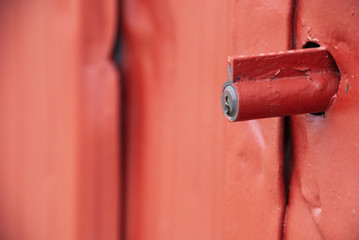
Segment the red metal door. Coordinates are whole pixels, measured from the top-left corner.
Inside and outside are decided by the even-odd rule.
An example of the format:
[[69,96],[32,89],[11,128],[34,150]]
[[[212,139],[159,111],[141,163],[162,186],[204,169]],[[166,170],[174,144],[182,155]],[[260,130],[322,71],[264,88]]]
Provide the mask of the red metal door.
[[297,4],[296,35],[297,39],[296,44],[299,49],[308,41],[312,41],[326,47],[332,55],[337,64],[341,74],[341,80],[337,94],[331,106],[324,115],[318,116],[307,114],[292,117],[293,143],[294,148],[293,165],[292,169],[293,173],[290,187],[288,212],[286,219],[286,239],[359,239],[359,233],[358,227],[359,221],[358,213],[359,201],[359,164],[358,160],[359,148],[358,122],[359,118],[358,104],[359,98],[358,94],[359,86],[357,79],[359,75],[359,48],[358,44],[359,38],[359,17],[358,13],[359,3],[355,1],[304,1],[300,0]]
[[[358,150],[356,94],[357,85],[355,79],[358,75],[358,24],[357,3],[353,1],[288,1],[284,0],[262,1],[145,1],[137,0],[124,2],[124,23],[126,43],[126,107],[127,145],[126,152],[128,181],[127,202],[127,239],[348,239],[357,239],[358,207],[358,164],[356,160]],[[235,123],[226,123],[220,112],[220,90],[226,78],[226,56],[259,54],[303,47],[308,42],[313,42],[327,48],[338,65],[341,75],[341,81],[334,101],[324,115],[305,114],[293,116],[290,122],[293,150],[292,157],[288,159],[288,177],[286,184],[283,178],[284,151],[283,146],[289,138],[284,139],[284,119],[274,118]],[[288,207],[285,195],[285,184],[288,188]]]
[[119,139],[118,134],[119,112],[117,71],[111,61],[112,48],[115,34],[116,8],[115,1],[49,0],[14,1],[6,0],[0,2],[0,158],[0,239],[13,240],[37,240],[118,239],[119,213]]
[[126,222],[128,239],[187,239],[278,239],[282,237],[285,200],[283,177],[283,119],[276,118],[229,124],[222,115],[220,102],[222,85],[226,77],[228,55],[250,54],[285,50],[291,48],[293,8],[290,0],[271,1],[152,1],[136,0],[124,2],[125,67],[126,153],[128,181]]

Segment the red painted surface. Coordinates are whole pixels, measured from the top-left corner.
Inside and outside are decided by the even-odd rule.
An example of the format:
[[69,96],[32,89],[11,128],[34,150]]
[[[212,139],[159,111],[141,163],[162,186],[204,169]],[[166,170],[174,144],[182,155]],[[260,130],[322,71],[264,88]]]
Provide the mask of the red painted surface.
[[291,50],[285,52],[273,53],[251,56],[229,57],[229,84],[235,88],[236,93],[238,100],[237,102],[238,110],[236,121],[271,117],[295,115],[295,114],[323,112],[328,108],[338,88],[340,77],[339,73],[333,60],[325,48],[312,48],[310,49]]
[[[243,1],[186,0],[182,1],[130,0],[124,2],[123,22],[125,43],[124,69],[125,73],[125,154],[127,163],[126,222],[126,239],[139,240],[284,239],[358,239],[359,168],[358,155],[358,107],[359,48],[358,3],[354,1],[317,1],[261,0]],[[0,3],[0,115],[0,239],[107,239],[119,239],[119,169],[119,93],[118,78],[111,59],[115,29],[116,7],[115,1],[54,0],[14,1],[7,0]],[[274,118],[232,123],[223,118],[220,104],[221,86],[225,80],[227,55],[247,55],[288,50],[292,45],[293,36],[299,49],[308,41],[317,42],[331,53],[341,71],[341,79],[335,99],[323,117],[305,114],[292,117],[293,156],[290,162],[291,178],[288,207],[285,200],[283,174],[283,118]]]
[[119,118],[118,87],[118,76],[111,60],[112,48],[115,34],[116,10],[115,1],[50,0],[18,1],[5,0],[0,3],[0,129],[0,239],[13,240],[31,240],[118,239],[119,173],[119,150],[118,127]]
[[[281,0],[265,1],[145,1],[138,0],[125,2],[124,27],[127,47],[126,64],[126,124],[128,172],[127,213],[127,238],[133,239],[282,239],[284,233],[284,239],[358,239],[358,204],[359,200],[358,175],[358,116],[357,108],[359,98],[356,92],[359,87],[356,80],[359,76],[358,57],[358,3],[354,1],[285,1]],[[220,116],[220,91],[226,71],[224,61],[228,55],[250,55],[274,51],[283,51],[293,47],[292,39],[300,49],[308,41],[317,42],[331,53],[339,68],[341,75],[341,81],[333,103],[323,117],[304,114],[292,117],[293,157],[290,161],[291,177],[288,208],[284,199],[282,134],[283,126],[281,118],[274,118],[228,124]]]
[[162,240],[261,239],[281,239],[285,206],[283,175],[282,120],[278,118],[232,123],[226,121],[221,111],[221,88],[226,77],[227,55],[248,55],[289,49],[292,33],[292,1],[284,0],[263,1],[259,0],[245,1],[228,0],[224,1],[193,0],[174,1],[134,0],[124,2],[125,74],[125,104],[126,154],[128,179],[127,204],[127,239],[135,240],[146,239]]
[[359,64],[359,24],[359,1],[326,1],[322,0],[316,1],[305,1],[299,0],[298,4],[296,24],[297,47],[301,48],[307,41],[314,41],[327,48],[336,62],[341,73],[341,79],[336,98],[324,116],[300,115],[292,118],[293,143],[294,148],[292,181],[290,185],[289,204],[286,220],[285,238],[290,239],[358,239],[359,235],[359,173],[358,149],[359,137],[359,113],[358,109],[359,99]]

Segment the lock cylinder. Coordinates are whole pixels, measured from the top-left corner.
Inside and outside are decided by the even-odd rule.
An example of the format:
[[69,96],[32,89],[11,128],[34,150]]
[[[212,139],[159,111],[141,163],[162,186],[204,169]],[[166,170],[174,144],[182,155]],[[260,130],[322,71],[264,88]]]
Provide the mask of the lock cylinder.
[[292,50],[275,53],[262,54],[255,56],[241,56],[228,58],[228,74],[227,81],[224,85],[222,91],[222,104],[223,112],[230,121],[240,121],[264,118],[288,116],[298,114],[323,112],[327,110],[334,98],[338,89],[340,78],[340,74],[334,60],[329,53],[324,47]]

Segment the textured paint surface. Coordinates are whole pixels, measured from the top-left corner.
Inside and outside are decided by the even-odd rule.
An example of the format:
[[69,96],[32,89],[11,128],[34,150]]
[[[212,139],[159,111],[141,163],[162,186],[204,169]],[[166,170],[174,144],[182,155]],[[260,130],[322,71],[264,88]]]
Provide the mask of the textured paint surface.
[[118,90],[117,75],[110,58],[114,39],[116,7],[115,1],[46,0],[17,1],[6,0],[0,2],[0,76],[0,239],[13,240],[33,240],[118,239],[118,203],[119,199],[118,166],[119,145],[118,136]]
[[236,121],[273,117],[281,117],[305,113],[315,113],[325,111],[329,106],[338,88],[340,77],[333,60],[325,48],[312,48],[310,49],[304,49],[284,51],[277,53],[269,53],[252,56],[229,57],[229,64],[230,70],[228,81],[234,88],[238,97],[237,105],[238,107]]
[[285,201],[282,171],[282,121],[278,118],[231,124],[222,115],[220,102],[222,85],[226,78],[227,55],[244,55],[285,50],[289,48],[292,34],[292,1],[286,0],[260,1],[204,1],[179,1],[133,0],[124,2],[125,72],[125,113],[127,177],[127,238],[133,240],[151,239],[158,240],[262,239],[281,239]]
[[358,109],[359,99],[359,64],[359,24],[359,1],[336,1],[332,0],[306,1],[299,0],[298,4],[296,24],[297,45],[298,49],[308,41],[314,41],[327,48],[336,62],[341,73],[341,81],[336,97],[331,106],[324,116],[301,115],[292,118],[294,152],[292,169],[293,173],[290,185],[289,204],[286,220],[285,239],[359,239],[359,163],[358,159],[359,151],[358,145],[359,141],[359,113]]

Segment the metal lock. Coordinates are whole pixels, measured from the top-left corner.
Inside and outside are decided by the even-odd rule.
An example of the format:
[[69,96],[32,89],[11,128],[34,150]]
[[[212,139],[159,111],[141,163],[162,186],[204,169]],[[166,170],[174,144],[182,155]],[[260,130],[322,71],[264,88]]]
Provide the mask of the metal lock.
[[256,55],[257,56],[248,56],[228,57],[228,78],[222,89],[222,101],[223,113],[232,121],[239,121],[263,118],[287,116],[298,114],[323,112],[327,110],[334,98],[338,88],[340,80],[340,73],[333,59],[327,50],[323,47],[311,48]]

